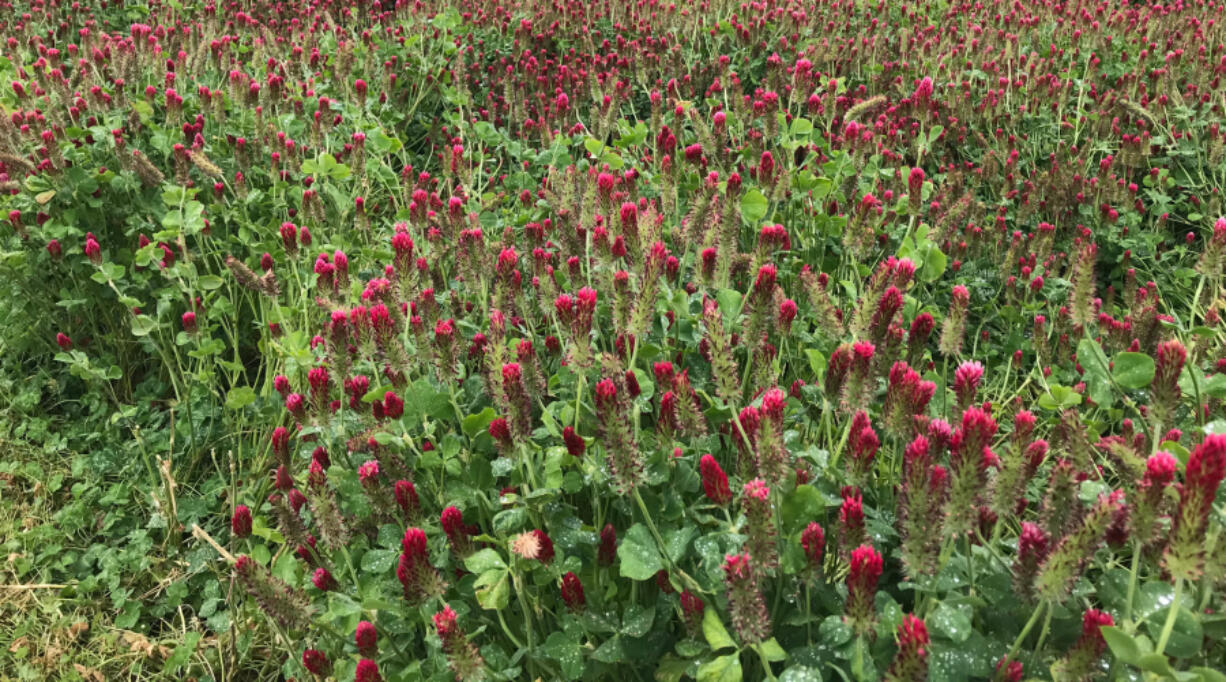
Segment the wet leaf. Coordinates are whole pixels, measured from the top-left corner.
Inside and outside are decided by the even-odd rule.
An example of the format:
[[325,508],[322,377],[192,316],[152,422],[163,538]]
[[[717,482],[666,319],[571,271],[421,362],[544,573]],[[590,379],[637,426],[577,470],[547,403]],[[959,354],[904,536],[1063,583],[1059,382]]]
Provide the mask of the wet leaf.
[[620,576],[635,580],[648,580],[654,578],[655,574],[664,568],[663,562],[654,539],[648,529],[643,524],[634,524],[620,541],[617,552],[620,565]]

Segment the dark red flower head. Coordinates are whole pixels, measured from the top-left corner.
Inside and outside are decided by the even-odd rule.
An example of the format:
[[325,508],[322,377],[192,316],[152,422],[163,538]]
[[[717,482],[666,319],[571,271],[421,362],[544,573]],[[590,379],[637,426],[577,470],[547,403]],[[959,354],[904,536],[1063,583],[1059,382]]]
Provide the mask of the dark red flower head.
[[728,504],[731,500],[732,496],[726,475],[714,457],[710,454],[705,454],[700,460],[700,469],[702,482],[705,494],[712,501],[721,506]]
[[236,505],[232,518],[232,533],[237,537],[244,538],[250,536],[252,529],[252,519],[251,510],[245,505]]

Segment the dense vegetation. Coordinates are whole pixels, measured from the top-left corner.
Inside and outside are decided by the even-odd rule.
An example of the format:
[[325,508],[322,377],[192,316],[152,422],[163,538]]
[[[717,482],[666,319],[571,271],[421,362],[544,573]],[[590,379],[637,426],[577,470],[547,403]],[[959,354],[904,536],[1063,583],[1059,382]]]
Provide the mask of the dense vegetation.
[[770,0],[759,2],[246,2],[81,0],[0,5],[0,239],[0,679],[701,680],[1226,679],[1226,328],[1223,324],[1226,20],[1222,2],[913,2]]

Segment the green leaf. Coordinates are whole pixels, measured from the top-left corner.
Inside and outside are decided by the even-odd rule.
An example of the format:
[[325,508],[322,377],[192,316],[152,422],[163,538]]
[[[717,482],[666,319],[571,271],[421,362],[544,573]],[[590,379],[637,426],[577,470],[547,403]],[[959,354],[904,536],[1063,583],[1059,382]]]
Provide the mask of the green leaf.
[[1175,658],[1190,658],[1200,653],[1204,637],[1203,628],[1197,616],[1189,609],[1180,605],[1174,604],[1151,615],[1146,621],[1146,628],[1151,637],[1159,637],[1165,622],[1170,608],[1177,608],[1174,625],[1165,649],[1166,654]]
[[1217,670],[1205,667],[1193,667],[1188,672],[1199,675],[1204,682],[1226,682],[1226,674]]
[[491,407],[487,407],[482,412],[466,416],[462,422],[462,429],[465,435],[472,438],[478,435],[489,426],[489,425],[497,416],[495,410]]
[[174,673],[187,664],[191,656],[195,651],[198,643],[202,636],[201,632],[194,631],[186,633],[183,640],[174,650],[164,663],[163,670],[164,673]]
[[572,639],[562,632],[554,631],[546,640],[543,647],[543,651],[546,656],[557,661],[561,666],[563,674],[567,679],[577,679],[582,675],[584,667],[581,648],[578,642]]
[[361,568],[364,573],[371,573],[380,574],[384,573],[395,564],[399,556],[399,551],[390,549],[377,549],[368,551],[362,556],[361,563]]
[[778,678],[779,682],[822,682],[823,679],[819,668],[801,665],[796,665],[790,667],[783,671]]
[[697,672],[697,682],[740,682],[742,678],[742,670],[738,654],[733,654],[722,656],[700,666]]
[[501,569],[505,569],[507,566],[497,551],[491,548],[485,548],[473,554],[464,560],[465,569],[474,574],[481,574],[491,570]]
[[804,137],[809,135],[813,130],[813,126],[812,122],[805,118],[799,117],[792,120],[789,133],[791,137]]
[[654,539],[647,528],[641,524],[636,524],[631,527],[618,547],[618,555],[620,562],[620,576],[635,580],[647,580],[653,578],[657,572],[664,568],[662,560]]
[[682,528],[669,530],[664,533],[664,545],[669,559],[675,563],[680,562],[693,539],[698,533],[698,529],[693,526],[687,526]]
[[773,637],[759,645],[759,650],[763,657],[769,662],[778,662],[787,659],[787,654],[782,648],[774,637]]
[[214,290],[219,288],[222,286],[223,282],[222,278],[216,275],[202,275],[195,281],[198,287],[204,290]]
[[822,517],[824,510],[824,502],[818,490],[810,485],[804,484],[798,486],[791,492],[786,495],[781,506],[780,513],[785,532],[790,532],[806,525],[811,521]]
[[719,615],[714,608],[709,608],[704,611],[702,628],[704,636],[714,652],[726,648],[735,648],[736,644],[723,625]]
[[584,147],[591,155],[596,156],[602,153],[605,148],[604,142],[593,137],[589,137],[584,140]]
[[627,608],[623,617],[622,632],[626,635],[633,638],[641,637],[649,632],[654,621],[655,611],[654,607],[647,607],[637,604],[633,604]]
[[933,613],[925,620],[935,636],[942,637],[956,643],[965,642],[970,636],[973,629],[970,617],[970,605],[953,606],[947,603],[941,603]]
[[947,257],[939,247],[928,241],[928,248],[922,250],[922,258],[920,264],[920,275],[922,280],[930,283],[940,278],[946,269],[947,263]]
[[654,679],[658,682],[680,682],[685,676],[691,661],[679,658],[671,654],[667,654],[661,658],[654,675]]
[[1155,652],[1142,655],[1137,661],[1136,665],[1143,670],[1161,675],[1172,675],[1174,672],[1169,663],[1166,656]]
[[1089,339],[1082,339],[1079,343],[1077,349],[1077,360],[1084,370],[1083,377],[1086,381],[1087,390],[1091,399],[1100,406],[1108,406],[1114,400],[1114,394],[1107,371],[1107,361],[1100,346],[1095,342]]
[[740,204],[741,215],[748,224],[754,225],[762,221],[766,216],[768,208],[768,202],[765,196],[757,188],[752,188],[743,195]]
[[443,31],[450,31],[456,29],[462,23],[462,17],[458,10],[452,7],[443,12],[437,14],[431,21],[434,27]]
[[615,635],[607,640],[591,654],[595,660],[605,663],[619,663],[625,661],[627,657],[625,649],[621,635]]
[[942,125],[935,125],[929,130],[927,138],[929,146],[930,146],[939,138],[942,133],[944,129]]
[[133,335],[140,337],[146,336],[152,332],[157,326],[156,320],[146,315],[135,315],[131,321],[131,327]]
[[1082,396],[1068,387],[1056,384],[1052,384],[1049,388],[1049,392],[1041,396],[1038,401],[1041,408],[1048,410],[1056,410],[1076,406],[1082,402]]
[[837,647],[850,641],[853,634],[850,626],[846,624],[841,615],[832,615],[825,618],[819,627],[819,641],[824,644],[831,647]]
[[1219,399],[1226,398],[1226,374],[1215,374],[1205,380],[1204,387],[1205,393],[1211,397]]
[[1119,385],[1127,389],[1139,389],[1148,386],[1153,380],[1155,373],[1155,364],[1153,359],[1147,354],[1131,352],[1121,352],[1115,356],[1112,369],[1112,376]]
[[233,387],[228,393],[225,404],[226,408],[232,410],[238,410],[249,405],[255,401],[257,396],[255,392],[251,387],[243,386]]
[[722,289],[716,295],[716,299],[719,305],[720,311],[723,318],[725,329],[729,329],[734,322],[739,313],[742,301],[742,297],[741,293],[733,289]]
[[1104,626],[1100,630],[1113,655],[1120,661],[1136,666],[1141,656],[1141,650],[1133,636],[1129,635],[1116,626]]
[[482,573],[473,584],[477,601],[482,608],[488,610],[497,610],[505,608],[509,604],[510,584],[509,571],[505,569],[494,569]]
[[811,348],[804,350],[811,370],[817,378],[816,381],[819,385],[827,367],[827,359],[819,350]]
[[822,201],[828,196],[833,188],[833,181],[829,178],[823,176],[821,177],[816,177],[814,181],[814,187],[812,191],[814,201]]

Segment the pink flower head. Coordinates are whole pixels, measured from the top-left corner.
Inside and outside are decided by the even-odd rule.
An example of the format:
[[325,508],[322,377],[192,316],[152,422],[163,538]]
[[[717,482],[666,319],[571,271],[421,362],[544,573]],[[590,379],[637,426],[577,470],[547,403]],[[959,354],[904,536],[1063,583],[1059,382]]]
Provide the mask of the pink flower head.
[[1012,435],[1015,441],[1020,443],[1028,440],[1034,429],[1037,420],[1034,414],[1028,410],[1022,410],[1015,414]]
[[575,457],[582,457],[586,449],[586,444],[583,438],[570,426],[563,427],[563,440],[569,454]]
[[858,490],[845,488],[839,514],[841,530],[844,537],[854,537],[858,539],[863,535],[864,525],[864,517],[862,495]]
[[636,233],[638,220],[638,209],[636,204],[632,202],[624,202],[619,209],[619,216],[623,231],[632,234]]
[[767,263],[760,266],[754,285],[754,291],[756,295],[773,295],[775,285],[777,276],[777,269],[775,265],[771,263]]
[[1093,609],[1089,609],[1083,614],[1082,637],[1102,641],[1101,628],[1114,625],[1114,619],[1109,613]]
[[906,614],[897,629],[898,650],[885,679],[896,680],[928,680],[928,665],[927,661],[929,638],[924,621],[912,614]]
[[562,577],[561,593],[562,599],[569,609],[573,611],[579,611],[584,608],[586,601],[583,586],[577,575],[573,572],[568,572]]
[[870,545],[862,545],[852,551],[848,581],[849,587],[857,590],[876,591],[877,582],[883,572],[883,559],[881,554]]
[[374,624],[367,621],[361,621],[357,626],[355,633],[355,642],[359,652],[363,656],[367,658],[373,658],[377,656],[377,632]]
[[953,386],[954,392],[958,396],[959,404],[963,406],[969,406],[974,400],[976,392],[984,373],[984,368],[982,364],[976,361],[967,361],[960,364],[955,371]]
[[977,406],[971,406],[964,411],[959,432],[961,436],[961,447],[965,449],[968,457],[974,458],[982,466],[983,462],[980,457],[991,441],[997,430],[997,424],[990,414]]
[[456,634],[458,630],[457,619],[457,614],[450,606],[445,604],[442,611],[435,613],[432,619],[434,626],[440,638],[447,638]]
[[511,432],[507,420],[502,417],[498,417],[491,421],[488,427],[488,431],[491,437],[498,443],[502,445],[508,446],[512,443]]
[[547,564],[551,563],[555,555],[554,545],[551,539],[545,531],[538,529],[531,531],[538,543],[535,558],[542,563]]
[[618,390],[615,383],[610,379],[605,378],[596,384],[595,391],[595,400],[598,410],[615,409],[616,407]]
[[1208,436],[1192,451],[1185,469],[1185,479],[1181,491],[1179,509],[1174,518],[1164,562],[1172,577],[1193,580],[1200,576],[1205,558],[1205,537],[1210,513],[1219,487],[1226,475],[1226,435],[1213,434]]
[[379,464],[377,460],[370,460],[360,465],[358,469],[359,480],[364,485],[370,485],[376,483],[380,473]]
[[664,387],[668,387],[672,386],[675,376],[675,369],[672,363],[667,361],[662,361],[653,363],[653,372],[657,385]]
[[769,502],[770,489],[762,479],[754,479],[744,484],[744,494],[747,499],[763,502]]
[[925,180],[925,174],[922,168],[918,167],[912,167],[908,175],[908,190],[912,203],[917,203],[921,198],[922,187]]
[[280,234],[285,250],[291,257],[296,255],[298,250],[298,229],[293,223],[287,222],[283,222],[280,228]]
[[850,552],[850,570],[847,578],[848,596],[845,608],[845,618],[855,631],[862,636],[871,636],[875,616],[874,601],[878,581],[883,571],[883,559],[881,554],[869,544],[863,544]]
[[382,680],[377,663],[373,660],[366,658],[359,660],[356,668],[354,682],[382,682]]
[[762,412],[765,417],[775,424],[781,424],[783,420],[787,397],[784,391],[776,387],[766,390],[762,400]]
[[785,333],[791,329],[791,325],[797,314],[798,310],[796,302],[791,299],[785,299],[780,304],[777,318],[779,326]]
[[405,554],[416,559],[423,559],[427,557],[427,539],[423,530],[415,527],[411,527],[406,530],[402,540],[402,549]]
[[383,407],[384,417],[388,419],[398,419],[403,415],[404,409],[404,401],[393,391],[389,390],[384,394]]
[[471,552],[472,546],[470,537],[478,533],[478,529],[474,526],[463,523],[463,513],[455,506],[449,506],[443,510],[440,516],[441,525],[451,544],[453,552],[461,556],[465,556]]
[[231,524],[232,532],[235,537],[244,538],[250,536],[252,531],[252,516],[250,508],[242,504],[236,506],[232,516]]
[[816,568],[820,566],[822,561],[825,543],[825,534],[823,528],[815,521],[809,523],[801,534],[801,545],[810,567]]
[[705,608],[705,604],[701,598],[691,592],[687,589],[680,594],[680,601],[683,614],[687,627],[692,632],[697,632],[701,629],[701,625]]
[[600,534],[600,541],[598,547],[597,554],[598,564],[607,566],[612,564],[616,557],[617,543],[616,531],[612,524],[606,524]]
[[732,497],[727,477],[715,458],[710,454],[704,454],[700,460],[700,469],[702,482],[705,494],[713,502],[722,506],[728,504]]
[[1173,481],[1179,463],[1172,454],[1164,451],[1159,451],[1147,459],[1144,480],[1148,485],[1162,487],[1168,485]]
[[415,514],[420,508],[420,503],[418,494],[413,483],[407,480],[398,480],[394,485],[394,498],[404,514],[409,515]]
[[969,303],[970,296],[969,291],[964,285],[955,285],[952,290],[952,295],[954,303],[958,306],[964,309]]
[[995,666],[996,674],[996,679],[1002,682],[1022,682],[1023,678],[1023,664],[1019,661],[1010,661],[1007,656],[1000,659]]
[[303,667],[310,673],[318,677],[325,677],[330,673],[332,668],[331,663],[327,657],[323,652],[313,649],[307,649],[303,651],[302,660]]

